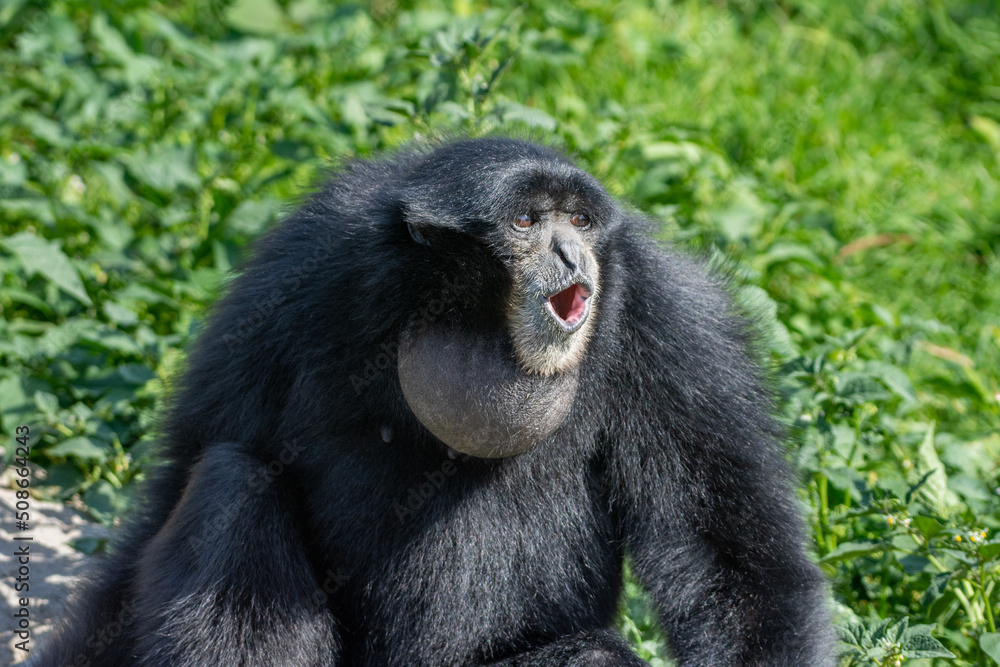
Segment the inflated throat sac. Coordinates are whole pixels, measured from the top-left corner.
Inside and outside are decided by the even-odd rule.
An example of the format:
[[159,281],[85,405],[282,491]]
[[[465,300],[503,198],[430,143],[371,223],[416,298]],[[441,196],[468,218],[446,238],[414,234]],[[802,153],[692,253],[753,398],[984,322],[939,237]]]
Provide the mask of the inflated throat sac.
[[405,399],[416,417],[434,436],[456,451],[481,458],[501,458],[521,453],[540,443],[557,430],[570,412],[578,385],[578,368],[551,376],[543,376],[524,371],[516,362],[506,336],[501,334],[462,331],[456,327],[437,323],[419,332],[407,332],[401,337],[398,359],[398,375]]

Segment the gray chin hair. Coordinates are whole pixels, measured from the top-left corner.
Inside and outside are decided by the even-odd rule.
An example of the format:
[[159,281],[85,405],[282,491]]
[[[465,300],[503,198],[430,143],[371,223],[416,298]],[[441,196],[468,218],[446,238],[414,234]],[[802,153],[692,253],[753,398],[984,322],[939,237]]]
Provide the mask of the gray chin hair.
[[517,359],[523,368],[531,373],[547,376],[574,371],[582,360],[587,348],[596,314],[598,293],[595,289],[591,296],[587,319],[577,331],[569,334],[558,327],[547,312],[540,296],[523,296],[514,299],[508,307],[509,332]]
[[400,342],[398,361],[399,380],[405,399],[417,419],[439,440],[458,452],[481,458],[501,458],[521,453],[537,445],[555,432],[570,413],[577,389],[578,370],[575,366],[564,373],[544,375],[526,372],[514,357],[509,343],[504,335],[471,333],[443,325],[431,325],[424,333],[405,333]]

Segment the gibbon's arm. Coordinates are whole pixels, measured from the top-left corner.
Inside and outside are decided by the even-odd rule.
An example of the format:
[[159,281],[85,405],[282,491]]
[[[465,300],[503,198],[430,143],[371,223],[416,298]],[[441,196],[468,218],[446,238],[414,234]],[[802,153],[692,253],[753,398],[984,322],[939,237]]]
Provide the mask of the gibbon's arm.
[[833,665],[832,639],[821,574],[807,558],[802,523],[790,486],[769,401],[747,347],[746,323],[734,313],[723,289],[694,262],[655,248],[651,242],[635,240],[631,251],[633,283],[624,311],[628,341],[617,367],[622,376],[611,380],[625,392],[610,430],[610,466],[634,570],[658,606],[671,648],[680,665],[823,667]]
[[148,545],[139,563],[136,581],[137,663],[147,667],[176,665],[270,667],[326,667],[335,664],[338,635],[324,595],[314,576],[298,533],[297,521],[280,478],[267,477],[265,464],[245,452],[241,446],[229,443],[210,445],[193,469],[183,495],[170,518]]

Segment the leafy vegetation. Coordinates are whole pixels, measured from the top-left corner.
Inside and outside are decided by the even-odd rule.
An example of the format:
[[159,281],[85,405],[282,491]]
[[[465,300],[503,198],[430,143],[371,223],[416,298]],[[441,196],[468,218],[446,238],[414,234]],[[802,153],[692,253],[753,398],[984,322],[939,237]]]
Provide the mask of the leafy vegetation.
[[[147,466],[157,412],[202,317],[253,239],[339,158],[397,146],[414,137],[503,131],[548,138],[576,154],[613,192],[663,221],[663,235],[702,252],[737,278],[740,299],[759,316],[776,372],[819,562],[831,578],[845,665],[986,665],[1000,663],[997,617],[1000,540],[1000,18],[995,0],[760,0],[489,3],[374,0],[370,7],[324,5],[316,0],[158,3],[145,0],[32,2],[15,0],[0,7],[0,409],[7,464],[16,424],[32,425],[38,492],[57,499],[80,495],[95,519],[109,523],[126,510],[131,488]],[[648,602],[630,579],[619,625],[654,665],[670,664]]]

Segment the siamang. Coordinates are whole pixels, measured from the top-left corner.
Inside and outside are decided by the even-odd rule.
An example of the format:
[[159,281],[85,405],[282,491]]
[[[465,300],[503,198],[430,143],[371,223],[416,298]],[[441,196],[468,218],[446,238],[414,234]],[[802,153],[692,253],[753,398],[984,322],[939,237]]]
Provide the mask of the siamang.
[[697,262],[650,238],[650,223],[616,203],[594,179],[555,150],[515,139],[485,138],[411,148],[383,158],[352,161],[255,246],[254,254],[200,334],[163,425],[161,463],[150,475],[142,501],[116,545],[74,596],[64,622],[38,656],[35,665],[238,666],[470,666],[645,665],[612,626],[622,586],[625,555],[653,602],[678,665],[826,666],[834,663],[822,575],[807,557],[803,527],[786,468],[766,379],[753,351],[751,326],[727,298],[727,287]]

